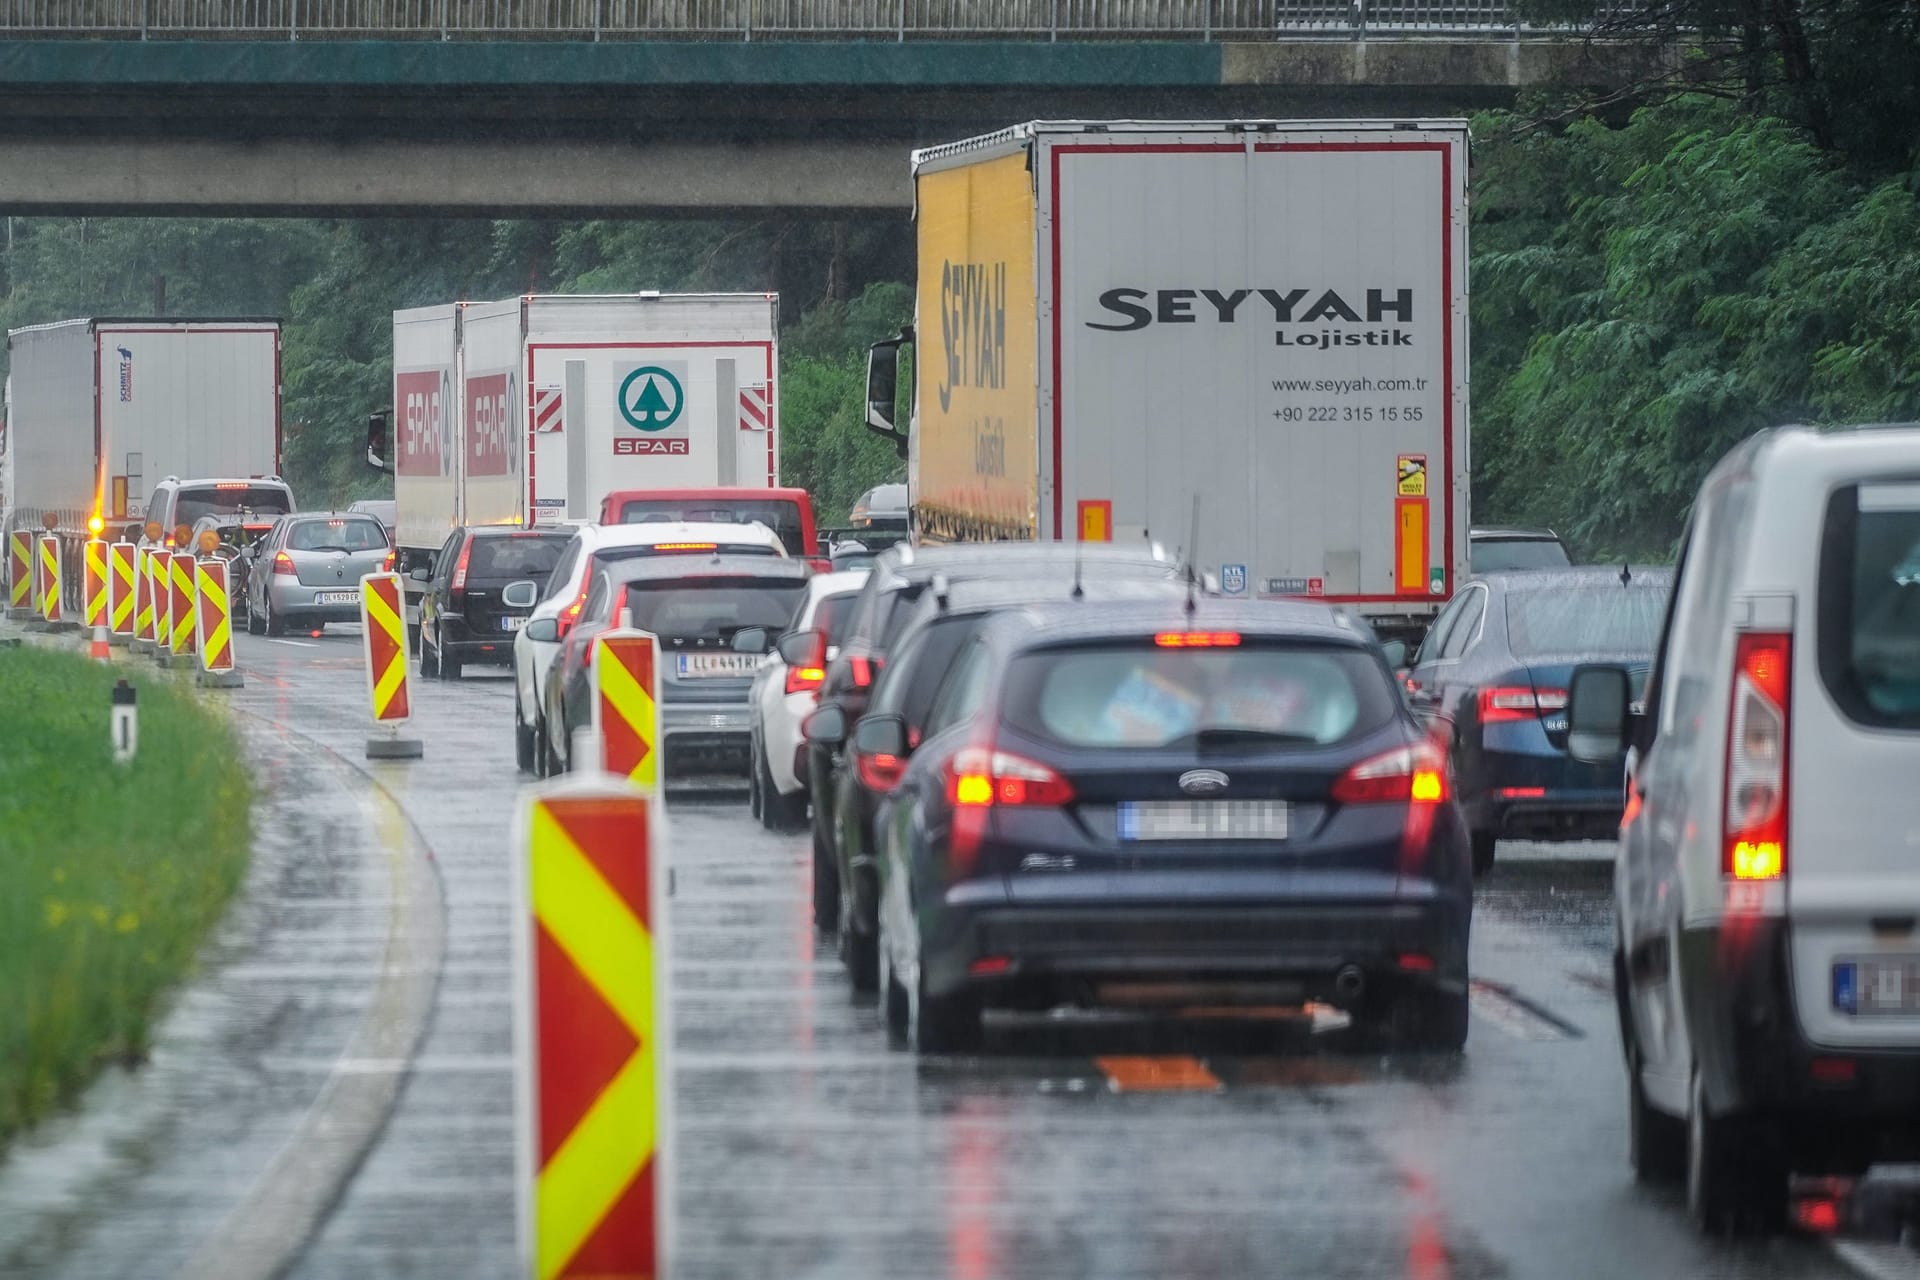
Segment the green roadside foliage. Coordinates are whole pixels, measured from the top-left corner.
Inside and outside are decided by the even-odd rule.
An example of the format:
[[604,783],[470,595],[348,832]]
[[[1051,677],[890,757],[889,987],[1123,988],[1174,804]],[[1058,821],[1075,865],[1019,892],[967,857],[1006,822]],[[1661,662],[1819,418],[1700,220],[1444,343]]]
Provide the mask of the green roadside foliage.
[[0,987],[0,1142],[71,1097],[108,1061],[136,1060],[146,1053],[163,994],[181,978],[244,875],[251,843],[251,782],[231,727],[187,688],[157,673],[138,673],[139,753],[132,765],[116,766],[111,759],[108,728],[111,691],[120,670],[60,652],[26,647],[0,650]]

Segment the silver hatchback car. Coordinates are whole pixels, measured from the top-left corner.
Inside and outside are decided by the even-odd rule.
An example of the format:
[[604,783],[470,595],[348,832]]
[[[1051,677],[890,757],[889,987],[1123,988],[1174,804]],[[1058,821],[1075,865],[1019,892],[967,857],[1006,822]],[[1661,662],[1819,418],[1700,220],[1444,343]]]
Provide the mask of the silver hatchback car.
[[249,634],[281,635],[290,627],[316,630],[331,622],[359,621],[360,577],[392,567],[395,553],[382,524],[371,515],[351,512],[303,513],[282,518],[254,549],[244,601],[245,621]]

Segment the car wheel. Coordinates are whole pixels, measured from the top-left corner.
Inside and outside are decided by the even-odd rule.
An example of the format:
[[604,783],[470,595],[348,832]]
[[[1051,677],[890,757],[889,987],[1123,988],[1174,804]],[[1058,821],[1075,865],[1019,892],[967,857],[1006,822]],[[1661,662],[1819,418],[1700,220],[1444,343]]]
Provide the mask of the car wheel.
[[1491,871],[1495,861],[1495,852],[1496,838],[1492,832],[1472,831],[1471,836],[1471,857],[1472,873],[1476,879],[1482,877]]
[[264,610],[263,625],[264,633],[269,637],[275,637],[284,636],[286,629],[285,621],[278,616],[273,609],[270,590],[263,597],[263,606]]
[[839,889],[837,867],[832,849],[826,845],[821,828],[820,816],[816,813],[812,826],[813,866],[812,888],[814,923],[822,933],[833,933],[839,925]]
[[925,962],[923,956],[920,968],[920,977],[909,994],[907,1040],[916,1052],[924,1054],[949,1054],[978,1050],[983,1039],[980,1002],[972,993],[964,991],[944,996],[931,996],[925,990]]
[[1780,1230],[1786,1219],[1788,1182],[1784,1163],[1748,1117],[1716,1116],[1709,1113],[1697,1065],[1690,1084],[1686,1137],[1686,1183],[1688,1212],[1698,1229],[1707,1234],[1769,1234]]
[[247,634],[256,636],[261,634],[263,630],[258,617],[251,607],[250,596],[242,595],[241,600],[243,619]]
[[420,674],[423,678],[436,677],[440,676],[439,655],[432,645],[428,644],[423,633],[419,651],[419,664]]
[[1646,1185],[1675,1183],[1684,1178],[1688,1166],[1686,1123],[1655,1110],[1647,1099],[1642,1079],[1637,1037],[1628,1000],[1624,958],[1617,948],[1613,958],[1616,1003],[1628,1082],[1629,1102],[1629,1160],[1636,1181]]
[[871,994],[878,989],[878,940],[874,934],[861,932],[855,923],[850,887],[843,882],[839,895],[837,952],[848,972],[852,994],[857,998]]
[[533,772],[535,767],[535,743],[532,729],[526,725],[517,694],[515,700],[515,724],[514,728],[516,761],[518,769],[523,772]]
[[765,766],[757,737],[750,737],[750,764],[748,782],[748,799],[750,815],[764,827],[772,827],[767,820],[763,802]]
[[892,966],[884,922],[877,926],[876,948],[882,1013],[885,1027],[891,1041],[903,1044],[908,1027],[910,1007],[909,996]]
[[552,773],[551,747],[544,714],[540,708],[536,707],[533,729],[534,751],[533,771],[536,777],[549,777]]
[[421,629],[418,624],[409,624],[408,629],[408,643],[410,652],[417,655],[421,653],[422,649]]
[[436,672],[441,679],[450,680],[457,680],[461,678],[462,664],[459,659],[449,657],[445,651],[444,631],[436,627]]
[[1396,998],[1391,1011],[1391,1035],[1398,1046],[1420,1052],[1459,1053],[1465,1047],[1469,1026],[1469,999],[1467,993],[1415,988],[1402,993]]

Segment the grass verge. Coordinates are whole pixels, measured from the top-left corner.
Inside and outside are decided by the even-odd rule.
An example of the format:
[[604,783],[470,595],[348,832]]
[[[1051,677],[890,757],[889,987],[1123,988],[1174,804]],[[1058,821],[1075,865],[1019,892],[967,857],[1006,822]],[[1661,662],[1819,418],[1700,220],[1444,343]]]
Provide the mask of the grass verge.
[[[159,998],[184,972],[243,877],[251,845],[251,783],[234,731],[187,688],[160,674],[89,662],[71,654],[26,646],[0,650],[0,994],[0,1148],[12,1134],[75,1095],[104,1062],[139,1058],[146,1051]],[[108,735],[110,690],[122,675],[138,688],[139,751],[128,767],[112,764]]]

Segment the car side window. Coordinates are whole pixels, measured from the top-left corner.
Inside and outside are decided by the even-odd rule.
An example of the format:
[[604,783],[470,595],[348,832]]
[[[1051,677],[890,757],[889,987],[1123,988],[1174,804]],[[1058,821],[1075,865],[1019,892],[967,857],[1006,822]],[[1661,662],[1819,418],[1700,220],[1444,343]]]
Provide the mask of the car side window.
[[1463,592],[1442,611],[1428,631],[1415,655],[1411,665],[1416,666],[1431,662],[1438,658],[1450,633],[1457,622],[1465,606],[1465,593]]
[[544,589],[542,599],[552,599],[563,591],[570,580],[581,553],[582,541],[577,536],[570,540],[549,576]]
[[608,606],[611,593],[610,580],[607,575],[601,574],[595,580],[584,604],[582,612],[583,619],[599,621],[608,616]]
[[1487,592],[1482,586],[1468,589],[1461,611],[1443,643],[1438,655],[1442,659],[1460,658],[1476,638],[1486,608]]
[[464,537],[464,531],[456,529],[448,538],[437,555],[434,568],[433,579],[436,584],[442,583],[451,577],[459,547]]
[[959,723],[972,717],[984,696],[989,668],[986,645],[976,639],[957,659],[937,695],[927,721],[925,736],[930,738]]

